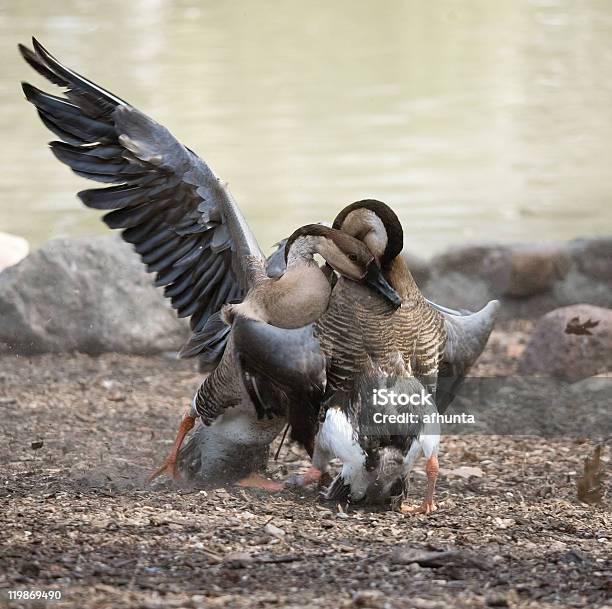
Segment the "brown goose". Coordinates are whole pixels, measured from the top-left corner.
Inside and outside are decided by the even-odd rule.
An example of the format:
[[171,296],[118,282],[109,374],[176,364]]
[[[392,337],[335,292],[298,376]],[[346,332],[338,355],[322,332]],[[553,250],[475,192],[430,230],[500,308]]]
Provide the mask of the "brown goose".
[[[396,310],[374,294],[366,295],[359,285],[352,285],[339,277],[326,312],[317,323],[315,333],[329,362],[323,422],[318,432],[313,461],[316,468],[326,471],[330,458],[337,457],[343,461],[343,470],[328,490],[327,498],[336,498],[341,489],[347,489],[352,501],[376,494],[389,494],[395,486],[393,478],[403,481],[416,456],[414,452],[419,447],[424,449],[427,457],[428,494],[421,508],[425,513],[435,509],[432,491],[438,471],[437,454],[439,432],[424,434],[423,430],[410,430],[405,437],[401,476],[397,476],[391,466],[385,471],[370,466],[373,462],[384,463],[375,456],[386,446],[378,441],[360,437],[359,418],[362,410],[359,388],[363,376],[376,369],[378,376],[405,379],[413,376],[435,400],[438,389],[437,410],[442,413],[451,402],[463,378],[484,348],[495,319],[499,303],[492,301],[480,313],[462,315],[429,302],[422,295],[400,253],[403,245],[403,229],[393,211],[381,201],[365,200],[349,205],[337,216],[333,226],[363,241],[378,261],[388,281],[402,298],[402,307]],[[395,359],[402,361],[402,374],[389,369],[388,362]],[[390,478],[390,482],[381,484],[381,478]]]

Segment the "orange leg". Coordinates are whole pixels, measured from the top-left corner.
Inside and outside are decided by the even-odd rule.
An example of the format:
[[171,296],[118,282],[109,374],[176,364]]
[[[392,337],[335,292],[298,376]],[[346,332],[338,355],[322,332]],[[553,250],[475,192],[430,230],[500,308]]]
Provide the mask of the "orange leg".
[[148,483],[164,473],[171,474],[175,479],[178,477],[176,467],[177,459],[179,451],[186,435],[193,427],[196,419],[185,412],[182,419],[178,430],[177,435],[171,450],[163,464],[148,477]]
[[436,455],[432,455],[428,460],[426,464],[427,484],[427,489],[426,496],[423,502],[420,506],[408,506],[402,505],[400,509],[401,512],[409,514],[416,514],[420,513],[427,514],[434,512],[438,509],[434,501],[435,486],[439,469],[438,459]]
[[237,485],[246,488],[256,488],[271,491],[279,491],[284,488],[284,484],[281,482],[272,481],[265,478],[256,473],[251,473],[246,477],[237,482]]

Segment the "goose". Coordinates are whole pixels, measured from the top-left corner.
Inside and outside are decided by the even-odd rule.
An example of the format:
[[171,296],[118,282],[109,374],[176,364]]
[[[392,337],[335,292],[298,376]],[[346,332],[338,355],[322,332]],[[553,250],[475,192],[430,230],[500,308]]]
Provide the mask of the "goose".
[[[195,153],[180,143],[168,130],[119,97],[62,64],[33,37],[32,49],[19,44],[20,54],[36,72],[65,91],[63,96],[53,95],[25,82],[21,84],[27,100],[35,106],[44,125],[60,139],[50,143],[51,152],[78,175],[107,185],[82,191],[77,194],[86,207],[106,211],[102,219],[110,229],[120,229],[122,238],[133,246],[150,273],[155,273],[155,285],[162,288],[180,317],[189,318],[191,337],[181,350],[181,357],[198,356],[205,372],[218,372],[214,379],[223,385],[223,374],[239,374],[257,412],[269,422],[269,430],[261,431],[262,424],[247,432],[271,438],[278,432],[280,416],[269,419],[270,407],[261,397],[278,396],[279,384],[258,354],[282,360],[284,379],[300,379],[299,368],[310,366],[315,376],[320,364],[311,325],[304,328],[276,327],[269,322],[279,321],[273,300],[263,307],[260,296],[265,283],[265,257],[225,182]],[[252,441],[251,437],[241,438],[245,426],[239,421],[240,409],[226,407],[228,434],[213,434],[221,425],[209,426],[213,458],[238,461],[241,456],[227,453]],[[212,422],[216,415],[206,409],[220,407],[202,406],[212,382],[203,384],[195,399],[194,411]],[[294,347],[310,340],[313,345],[309,356],[294,350],[283,351],[283,346]],[[301,239],[296,238],[289,252],[298,253],[298,258],[309,257]],[[370,264],[363,281],[377,281],[376,265]],[[225,355],[228,363],[240,354],[240,371],[221,363]],[[183,416],[177,441],[188,431],[191,421]],[[350,242],[330,234],[318,236],[337,244]],[[285,339],[274,351],[275,332]],[[304,442],[312,448],[311,432],[305,431]],[[164,471],[175,469],[171,459],[167,460]],[[317,276],[316,287],[323,292],[323,283]],[[307,286],[298,282],[295,288],[304,290]],[[296,319],[280,322],[292,326]],[[391,300],[398,300],[383,286]],[[231,337],[233,347],[225,354]],[[295,306],[289,313],[302,313]],[[231,443],[226,439],[235,429]],[[251,299],[244,300],[252,288]]]
[[[249,291],[241,303],[224,305],[220,312],[221,319],[231,330],[219,364],[200,386],[189,409],[182,418],[174,445],[162,466],[151,474],[150,480],[166,472],[176,477],[180,450],[185,436],[199,418],[206,426],[215,426],[215,433],[243,446],[269,445],[287,420],[294,438],[312,455],[313,431],[325,384],[323,358],[313,341],[311,324],[325,312],[332,290],[329,279],[315,261],[313,256],[318,253],[342,277],[368,285],[394,306],[401,304],[398,296],[385,280],[372,255],[364,243],[340,231],[316,224],[302,226],[290,236],[285,245],[285,270],[279,278],[268,278],[264,259],[251,257],[248,262]],[[269,354],[284,361],[285,355],[276,348],[281,347],[294,354],[295,362],[291,367],[292,382],[282,389],[278,382],[277,366]],[[252,485],[274,490],[282,487],[253,474],[240,481],[243,486]]]
[[[391,208],[378,200],[362,200],[349,205],[338,214],[332,226],[363,241],[377,260],[385,277],[402,299],[401,308],[393,308],[375,294],[365,294],[360,286],[338,279],[327,310],[316,323],[316,334],[330,363],[327,373],[326,393],[313,456],[313,467],[325,473],[332,458],[341,458],[343,468],[325,494],[328,499],[335,498],[340,489],[349,489],[348,495],[352,502],[372,498],[377,492],[383,500],[397,484],[379,484],[381,472],[365,467],[384,446],[376,440],[360,438],[360,429],[356,422],[363,405],[363,393],[358,392],[362,377],[376,370],[384,376],[398,377],[397,372],[389,372],[388,359],[401,358],[406,369],[398,376],[404,379],[413,375],[433,399],[437,412],[442,413],[448,408],[469,370],[485,347],[497,315],[499,303],[493,300],[477,313],[466,314],[431,303],[421,293],[400,253],[403,246],[403,231],[399,220]],[[413,442],[414,449],[404,456],[397,482],[403,484],[420,448],[426,448],[428,492],[423,503],[416,508],[407,505],[403,511],[428,513],[436,509],[432,494],[438,471],[437,449],[439,433],[433,430],[430,445],[421,441]]]
[[[370,358],[356,379],[355,388],[348,407],[343,410],[337,402],[326,412],[326,422],[317,438],[319,451],[324,450],[340,459],[343,464],[342,475],[336,477],[326,492],[327,498],[335,501],[363,499],[369,503],[380,503],[389,500],[393,506],[406,513],[421,511],[422,507],[406,506],[402,502],[405,492],[404,482],[421,452],[426,456],[428,473],[436,464],[440,438],[440,425],[435,417],[437,409],[421,382],[413,375],[410,362],[404,360],[401,354],[396,352],[377,362]],[[430,474],[423,506],[429,506],[429,511],[435,510],[434,497],[436,477]]]

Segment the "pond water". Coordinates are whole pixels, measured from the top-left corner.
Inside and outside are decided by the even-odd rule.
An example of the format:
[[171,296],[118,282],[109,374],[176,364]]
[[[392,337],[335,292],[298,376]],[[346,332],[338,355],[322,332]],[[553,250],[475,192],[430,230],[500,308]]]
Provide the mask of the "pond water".
[[350,1],[318,2],[291,0],[273,3],[232,0],[226,2],[154,0],[111,1],[55,0],[47,3],[0,0],[0,47],[3,63],[0,73],[0,230],[21,234],[37,245],[48,237],[105,232],[94,211],[83,209],[73,194],[88,185],[53,158],[45,144],[51,138],[21,93],[20,80],[43,84],[18,55],[14,46],[35,34],[58,58],[155,118],[209,162],[229,184],[264,249],[303,223],[331,219],[341,207],[360,198],[379,198],[393,205],[404,223],[407,249],[428,255],[453,243],[477,240],[549,240],[612,231],[612,2],[591,0]]

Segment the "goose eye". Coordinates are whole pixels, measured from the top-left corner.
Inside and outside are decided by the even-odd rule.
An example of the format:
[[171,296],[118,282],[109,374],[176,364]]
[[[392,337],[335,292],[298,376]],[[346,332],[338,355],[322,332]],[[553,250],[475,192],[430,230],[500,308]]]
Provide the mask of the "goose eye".
[[352,253],[353,254],[348,254],[349,261],[350,260],[356,262],[358,258],[357,255]]

